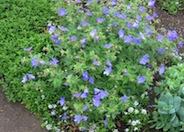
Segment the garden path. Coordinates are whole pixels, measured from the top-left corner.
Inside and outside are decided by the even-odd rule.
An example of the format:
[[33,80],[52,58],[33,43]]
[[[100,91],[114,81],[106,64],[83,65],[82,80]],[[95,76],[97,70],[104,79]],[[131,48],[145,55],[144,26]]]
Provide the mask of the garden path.
[[26,106],[19,104],[21,103],[16,103],[8,102],[5,95],[2,91],[2,87],[0,85],[0,132],[47,132],[45,129],[41,128],[41,120],[40,120],[33,115],[29,110],[24,107]]

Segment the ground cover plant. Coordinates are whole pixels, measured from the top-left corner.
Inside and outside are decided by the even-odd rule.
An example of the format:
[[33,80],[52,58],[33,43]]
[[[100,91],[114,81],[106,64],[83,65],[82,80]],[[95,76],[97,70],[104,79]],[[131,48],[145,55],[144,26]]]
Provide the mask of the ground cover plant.
[[4,79],[5,82],[3,87],[10,100],[13,101],[20,100],[19,94],[21,90],[21,84],[19,83],[24,72],[27,71],[27,67],[21,67],[20,61],[25,54],[24,52],[24,48],[29,46],[33,47],[35,52],[40,52],[43,46],[49,43],[49,37],[47,34],[43,34],[46,30],[45,26],[48,20],[53,20],[52,17],[56,13],[51,10],[51,6],[54,4],[49,0],[41,0],[37,1],[27,0],[4,0],[0,2],[0,13],[1,11],[0,20],[0,27],[1,29],[0,34],[1,38],[0,45],[0,66],[1,68],[0,73],[0,77]]
[[[11,100],[20,100],[33,112],[42,117],[44,127],[51,131],[97,131],[101,132],[110,131],[150,131],[149,126],[155,124],[157,129],[163,128],[167,130],[164,125],[159,124],[162,120],[164,115],[160,111],[164,111],[162,104],[171,105],[164,99],[168,96],[174,100],[171,104],[175,101],[180,102],[183,95],[178,94],[177,96],[167,93],[165,88],[157,77],[158,76],[163,78],[168,76],[167,68],[178,63],[180,59],[176,53],[177,52],[176,43],[182,46],[182,40],[175,31],[169,31],[162,34],[158,33],[151,24],[157,21],[157,13],[151,11],[155,4],[155,0],[143,1],[141,0],[109,1],[102,0],[94,1],[70,0],[60,1],[55,0],[55,6],[51,12],[56,12],[58,16],[54,16],[55,20],[49,22],[44,34],[39,34],[41,24],[32,29],[32,26],[28,26],[32,32],[28,32],[31,37],[25,40],[19,39],[14,42],[19,43],[25,43],[25,45],[20,44],[20,47],[12,46],[13,41],[7,40],[7,47],[2,48],[2,61],[1,59],[2,69],[1,74],[5,79],[4,88],[6,92]],[[152,118],[153,105],[150,102],[149,92],[154,89],[161,96],[158,100],[158,105],[155,109],[154,116],[150,124],[148,121]],[[182,113],[183,105],[181,104],[170,113],[173,120],[183,117]],[[16,53],[11,56],[6,56],[10,51]],[[165,78],[166,82],[170,83],[174,82]],[[177,89],[169,93],[178,93]],[[181,129],[182,124],[179,124],[180,127],[175,129]],[[44,17],[42,22],[47,20]],[[168,128],[173,128],[171,124]],[[170,116],[165,118],[169,120]],[[6,60],[12,60],[12,62]]]
[[[31,110],[33,104],[44,111],[44,124],[48,130],[54,130],[89,131],[94,130],[99,131],[118,130],[116,121],[123,121],[127,126],[126,131],[139,131],[143,130],[149,118],[149,113],[145,108],[152,107],[149,103],[148,91],[153,85],[154,74],[164,75],[166,65],[170,65],[175,64],[172,53],[175,48],[175,43],[172,41],[177,41],[178,37],[176,31],[169,31],[164,35],[158,34],[150,24],[158,16],[155,12],[148,14],[149,10],[141,5],[142,1],[137,2],[123,1],[113,2],[101,1],[90,1],[86,2],[76,1],[58,1],[56,9],[58,13],[58,22],[48,24],[48,32],[51,36],[52,45],[48,45],[43,48],[43,52],[37,53],[32,52],[30,48],[26,49],[29,55],[24,57],[23,65],[28,66],[31,61],[32,66],[35,71],[31,69],[26,72],[22,79],[24,86],[25,94],[30,94],[23,99]],[[32,102],[28,101],[35,91],[36,101]],[[154,8],[154,1],[149,1],[148,6]],[[34,92],[26,93],[27,90]]]
[[183,10],[184,9],[183,4],[184,6],[184,0],[159,0],[157,1],[161,4],[162,8],[162,9],[167,10],[170,14],[174,14],[175,15],[179,10]]

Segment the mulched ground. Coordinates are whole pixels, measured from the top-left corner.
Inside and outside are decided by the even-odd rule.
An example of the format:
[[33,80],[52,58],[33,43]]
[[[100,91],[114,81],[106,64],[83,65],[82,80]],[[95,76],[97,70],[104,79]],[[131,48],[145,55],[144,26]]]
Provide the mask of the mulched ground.
[[[184,40],[184,10],[180,11],[177,11],[179,12],[175,15],[172,15],[170,14],[166,11],[162,10],[160,5],[157,2],[156,5],[154,9],[155,12],[157,12],[159,17],[158,18],[160,22],[157,26],[156,24],[156,27],[157,31],[161,33],[163,28],[167,30],[176,30],[179,36],[183,38]],[[183,53],[184,53],[184,46],[181,50],[180,48],[180,52]]]
[[41,120],[40,120],[33,115],[29,110],[25,108],[25,106],[17,102],[17,103],[8,102],[6,97],[4,93],[2,92],[2,88],[0,85],[0,132],[47,132],[45,129],[41,128]]

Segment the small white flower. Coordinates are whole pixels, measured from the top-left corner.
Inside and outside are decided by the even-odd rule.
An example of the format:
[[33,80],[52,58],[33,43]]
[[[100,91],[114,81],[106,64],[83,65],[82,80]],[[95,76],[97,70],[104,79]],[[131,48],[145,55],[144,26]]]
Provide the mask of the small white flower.
[[134,109],[133,107],[129,107],[128,110],[129,113],[131,113],[135,110]]
[[134,106],[140,105],[139,104],[136,100],[134,103]]
[[139,129],[136,127],[135,126],[134,131],[137,131]]
[[68,108],[69,107],[63,106],[63,110],[67,110]]
[[129,129],[127,128],[126,127],[125,132],[129,132]]
[[131,124],[132,126],[136,126],[137,125],[137,121],[132,121]]
[[56,110],[52,110],[51,113],[51,115],[56,115]]
[[45,98],[45,95],[41,95],[42,100],[46,99]]
[[135,121],[137,122],[135,123],[140,124],[140,121],[138,120]]
[[113,132],[119,132],[118,129],[114,129]]
[[46,126],[47,131],[48,130],[52,130],[52,126],[53,125],[49,124],[47,125]]
[[144,109],[142,109],[141,113],[142,111],[142,114],[147,114],[147,111]]
[[57,106],[58,105],[54,104],[51,106],[55,109]]
[[146,95],[148,95],[148,92],[146,91],[143,93]]
[[129,113],[125,112],[123,113],[126,115]]
[[48,106],[49,109],[52,109],[53,107],[50,103]]
[[135,109],[134,113],[135,111],[135,114],[137,114],[139,113],[139,110]]

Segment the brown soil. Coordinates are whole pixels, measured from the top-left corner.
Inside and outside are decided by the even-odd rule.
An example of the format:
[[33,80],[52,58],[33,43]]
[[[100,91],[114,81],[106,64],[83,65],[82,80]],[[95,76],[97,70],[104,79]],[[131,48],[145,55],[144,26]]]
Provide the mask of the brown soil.
[[45,129],[41,128],[41,121],[38,119],[32,114],[31,114],[29,110],[24,107],[26,106],[19,104],[21,103],[16,103],[8,102],[6,97],[4,93],[2,92],[2,88],[0,85],[0,132],[47,132]]
[[[156,30],[161,33],[162,33],[163,29],[170,30],[176,30],[179,36],[183,38],[184,40],[184,10],[178,11],[176,15],[172,15],[170,14],[166,11],[161,9],[161,6],[157,3],[154,9],[154,11],[158,13],[159,24],[157,25],[156,26]],[[184,53],[184,45],[182,49],[180,49],[180,52]]]

